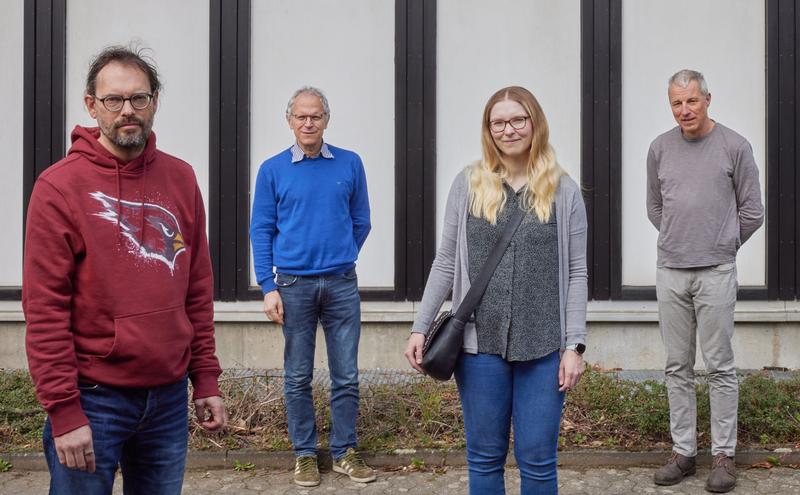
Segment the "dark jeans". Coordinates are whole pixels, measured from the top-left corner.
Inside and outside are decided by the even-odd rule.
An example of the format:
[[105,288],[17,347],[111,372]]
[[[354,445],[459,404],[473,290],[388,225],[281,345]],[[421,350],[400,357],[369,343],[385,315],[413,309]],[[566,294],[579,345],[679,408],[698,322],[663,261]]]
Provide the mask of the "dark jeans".
[[514,426],[514,452],[521,476],[521,495],[544,494],[556,494],[558,490],[557,479],[557,448],[564,393],[558,391],[559,351],[533,361],[509,362],[497,355],[485,354],[462,354],[455,371],[455,375],[462,403],[466,434],[470,495],[490,495],[505,494],[504,469],[509,443],[511,420]]
[[355,428],[359,399],[359,386],[357,360],[360,335],[360,301],[355,269],[342,274],[317,276],[276,275],[276,282],[284,307],[284,322],[283,331],[285,339],[284,361],[285,375],[285,396],[289,434],[296,456],[317,454],[317,434],[312,396],[312,384],[317,324],[321,323],[324,329],[331,382],[331,420],[330,451],[334,459],[341,458],[349,447],[355,447],[357,443]]
[[90,422],[96,461],[96,472],[92,473],[68,468],[60,463],[57,456],[49,418],[46,422],[43,434],[44,451],[51,477],[50,494],[99,495],[111,494],[117,467],[121,467],[123,478],[123,494],[128,495],[176,495],[181,493],[186,458],[188,435],[187,378],[175,383],[146,389],[131,389],[94,385],[80,385],[81,405]]

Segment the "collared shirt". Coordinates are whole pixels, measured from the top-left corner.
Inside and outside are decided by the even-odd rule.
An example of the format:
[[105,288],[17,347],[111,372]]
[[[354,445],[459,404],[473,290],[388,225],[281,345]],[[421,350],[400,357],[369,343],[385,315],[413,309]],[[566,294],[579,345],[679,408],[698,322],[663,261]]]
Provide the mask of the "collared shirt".
[[[296,142],[295,142],[290,149],[291,155],[291,163],[293,164],[302,161],[305,156],[306,156],[304,152]],[[334,157],[329,148],[327,144],[323,142],[320,151],[320,156],[326,159],[333,159]]]

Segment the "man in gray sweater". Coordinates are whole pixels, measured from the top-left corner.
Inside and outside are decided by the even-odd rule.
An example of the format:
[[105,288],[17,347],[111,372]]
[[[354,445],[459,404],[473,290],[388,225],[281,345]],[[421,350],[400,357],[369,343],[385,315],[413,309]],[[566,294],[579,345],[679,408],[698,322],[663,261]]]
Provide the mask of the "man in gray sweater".
[[734,460],[737,433],[738,387],[732,345],[737,284],[735,259],[738,249],[763,223],[764,214],[757,169],[750,144],[742,136],[709,118],[707,113],[711,97],[702,73],[683,69],[670,78],[668,91],[669,101],[678,126],[657,137],[650,146],[647,161],[647,216],[659,232],[656,284],[661,332],[667,355],[665,371],[669,397],[671,434],[674,444],[671,459],[653,475],[657,485],[672,485],[695,473],[696,439],[696,411],[694,367],[698,336],[708,375],[711,410],[712,470],[706,484],[706,490],[720,493],[732,490],[737,482]]

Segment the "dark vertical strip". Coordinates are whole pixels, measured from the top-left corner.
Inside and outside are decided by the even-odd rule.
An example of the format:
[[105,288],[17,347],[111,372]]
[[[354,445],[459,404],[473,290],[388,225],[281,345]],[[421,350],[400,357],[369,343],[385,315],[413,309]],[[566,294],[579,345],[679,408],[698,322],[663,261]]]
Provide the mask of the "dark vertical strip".
[[412,295],[414,300],[421,299],[429,270],[435,256],[436,240],[436,232],[435,228],[437,215],[436,206],[437,187],[436,178],[436,91],[437,72],[436,45],[437,7],[436,0],[428,0],[424,2],[423,23],[423,107],[424,147],[423,153],[424,157],[422,174],[424,182],[423,195],[423,209],[421,221],[423,226],[422,261],[423,280],[418,292]]
[[594,52],[594,0],[581,0],[581,184],[587,209],[589,225],[587,236],[587,264],[589,276],[589,297],[594,299],[594,292],[593,288],[595,276],[594,271],[594,222],[591,214],[594,210],[595,183],[594,178],[594,137],[593,133],[594,127]]
[[771,232],[770,225],[776,226],[776,233],[779,237],[777,250],[778,270],[777,292],[780,299],[793,299],[796,293],[796,269],[795,234],[796,223],[795,200],[795,185],[796,137],[796,69],[795,54],[796,4],[795,0],[781,0],[777,2],[778,16],[777,20],[778,50],[777,87],[777,130],[768,129],[768,138],[777,137],[777,162],[772,170],[776,173],[774,177],[769,177],[768,184],[774,182],[777,190],[779,208],[770,211],[768,222],[768,232]]
[[[239,105],[239,34],[240,10],[246,8],[249,17],[249,3],[242,0],[229,1],[211,0],[211,66],[210,157],[210,233],[216,278],[215,297],[220,300],[232,301],[237,299],[238,267],[240,230],[241,226],[238,209],[239,199],[238,171],[240,150],[238,131],[239,112],[248,112]],[[245,189],[244,196],[246,201],[249,193]]]
[[[800,243],[797,237],[800,230],[800,216],[798,212],[800,193],[800,174],[797,170],[797,161],[800,154],[800,128],[797,117],[797,98],[800,93],[800,67],[797,61],[797,54],[800,49],[800,36],[798,36],[798,26],[800,26],[800,1],[796,0],[791,3],[785,1],[786,16],[794,20],[790,25],[787,21],[786,29],[793,28],[785,34],[786,44],[786,50],[783,60],[786,64],[786,71],[790,73],[793,78],[792,85],[786,89],[791,92],[791,98],[787,98],[786,107],[781,106],[781,112],[791,112],[791,115],[781,115],[782,125],[790,125],[791,145],[792,151],[791,162],[787,160],[781,160],[781,182],[790,182],[791,192],[782,192],[782,210],[786,211],[791,217],[781,221],[781,233],[787,237],[785,244],[789,245],[786,256],[792,260],[787,266],[781,265],[781,271],[786,273],[787,285],[791,284],[793,291],[787,289],[783,298],[788,300],[795,299],[800,295]],[[781,26],[782,32],[785,26]]]
[[435,255],[436,181],[435,155],[436,151],[436,2],[431,0],[397,0],[396,5],[396,161],[396,210],[396,245],[400,246],[395,255],[395,298],[417,300],[421,298],[429,268]]
[[[236,72],[237,82],[235,90],[237,111],[235,124],[237,153],[235,166],[237,183],[236,198],[236,213],[238,225],[236,270],[237,292],[237,299],[246,299],[250,286],[250,256],[249,245],[250,195],[250,88],[251,64],[251,0],[239,0],[237,18],[236,57],[237,63]],[[261,293],[257,290],[257,296],[261,298]]]
[[406,228],[408,217],[406,210],[407,198],[407,185],[406,181],[407,167],[407,93],[406,83],[408,75],[407,63],[408,23],[407,9],[408,5],[406,0],[395,0],[395,7],[395,236],[394,299],[399,300],[405,299],[407,287],[407,254],[408,250]]
[[221,20],[222,0],[210,0],[210,22],[209,31],[210,39],[209,54],[210,58],[209,75],[209,193],[208,203],[209,246],[214,276],[214,298],[219,299],[221,295],[220,283],[221,277],[221,267],[220,263],[221,249],[221,219],[220,215],[221,207],[220,182],[220,149],[221,109],[219,104],[221,97]]
[[608,106],[609,116],[609,139],[608,148],[609,164],[608,187],[609,193],[607,218],[609,218],[608,230],[609,242],[608,247],[610,299],[620,299],[622,294],[622,235],[621,231],[622,219],[622,174],[621,139],[622,63],[621,41],[622,35],[622,7],[621,0],[609,0],[609,30],[608,34],[609,52],[609,65],[608,69],[609,87],[609,102]]

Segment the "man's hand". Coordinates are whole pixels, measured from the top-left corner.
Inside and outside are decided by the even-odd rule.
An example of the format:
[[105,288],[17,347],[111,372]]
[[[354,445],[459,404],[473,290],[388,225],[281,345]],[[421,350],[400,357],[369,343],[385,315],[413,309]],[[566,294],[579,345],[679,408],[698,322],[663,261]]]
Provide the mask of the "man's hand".
[[224,428],[227,424],[228,419],[223,400],[218,396],[212,396],[194,400],[196,415],[203,428],[209,431],[214,432],[218,431]]
[[73,469],[77,469],[94,473],[96,468],[95,455],[93,449],[92,431],[89,425],[85,425],[55,438],[54,438],[55,446],[59,462],[69,468]]
[[281,297],[277,289],[264,294],[264,312],[268,319],[282,326],[284,322],[284,311]]
[[406,350],[404,354],[411,366],[418,371],[423,374],[426,372],[421,368],[422,358],[422,352],[425,340],[425,335],[418,333],[412,333],[409,338]]
[[575,387],[584,371],[583,356],[574,351],[570,350],[565,350],[560,361],[559,374],[559,391],[563,392]]

